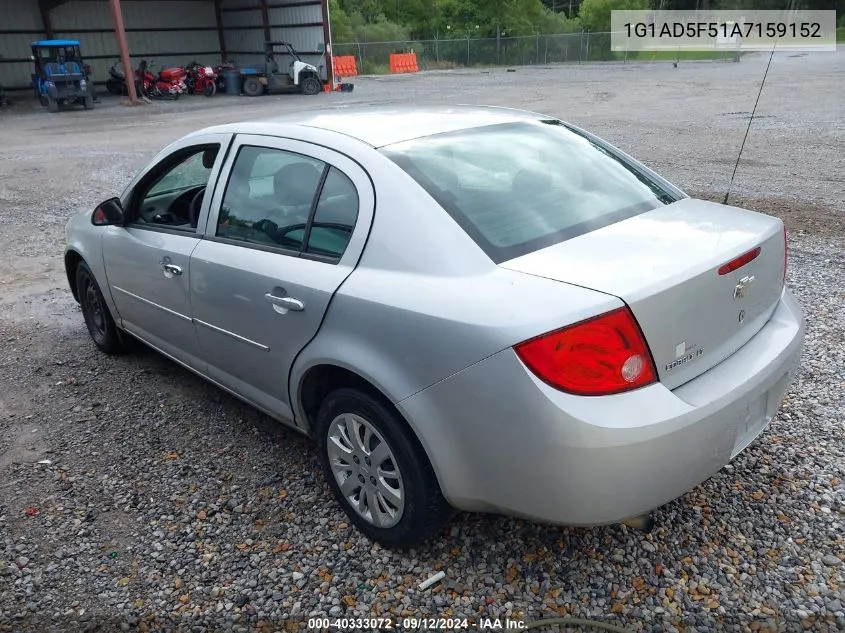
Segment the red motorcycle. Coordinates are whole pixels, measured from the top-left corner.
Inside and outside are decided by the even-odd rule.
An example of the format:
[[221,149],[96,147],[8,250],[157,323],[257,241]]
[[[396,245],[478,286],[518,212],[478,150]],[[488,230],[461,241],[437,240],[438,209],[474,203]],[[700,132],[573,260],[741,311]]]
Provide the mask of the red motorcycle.
[[207,97],[211,97],[215,95],[217,91],[218,74],[213,67],[201,65],[194,61],[186,67],[186,74],[185,82],[189,93],[196,94],[202,94]]
[[143,96],[153,99],[177,99],[186,89],[184,80],[185,74],[184,68],[166,68],[157,75],[150,70],[155,63],[142,60],[135,72],[136,78],[141,85]]
[[186,78],[187,74],[185,69],[181,67],[164,67],[159,74],[161,80],[177,85],[181,93],[187,92]]

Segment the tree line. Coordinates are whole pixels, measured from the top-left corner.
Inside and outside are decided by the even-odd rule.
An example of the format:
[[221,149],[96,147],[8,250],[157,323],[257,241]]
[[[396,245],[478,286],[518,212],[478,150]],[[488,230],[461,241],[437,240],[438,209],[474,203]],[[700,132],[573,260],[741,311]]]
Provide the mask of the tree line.
[[[722,9],[775,10],[788,8],[791,0],[329,0],[333,41],[340,43],[360,41],[399,41],[413,39],[441,39],[570,33],[583,31],[602,32],[610,30],[611,10],[662,9],[692,10]],[[836,9],[840,22],[845,22],[845,0],[795,0],[796,9]]]

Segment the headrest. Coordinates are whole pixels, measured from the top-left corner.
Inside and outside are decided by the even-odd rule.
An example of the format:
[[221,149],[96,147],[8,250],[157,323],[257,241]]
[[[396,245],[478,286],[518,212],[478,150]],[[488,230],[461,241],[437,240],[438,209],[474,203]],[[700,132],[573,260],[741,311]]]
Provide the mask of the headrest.
[[285,204],[296,206],[311,204],[320,179],[321,173],[314,165],[304,162],[297,162],[285,166],[278,171],[274,177],[274,194]]

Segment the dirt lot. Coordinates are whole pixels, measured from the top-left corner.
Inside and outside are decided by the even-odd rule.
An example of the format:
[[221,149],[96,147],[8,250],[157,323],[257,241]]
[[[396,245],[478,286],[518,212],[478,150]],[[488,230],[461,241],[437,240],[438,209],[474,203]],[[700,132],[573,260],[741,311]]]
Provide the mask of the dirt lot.
[[[600,618],[638,630],[708,630],[744,627],[845,630],[845,431],[845,307],[845,178],[842,173],[845,138],[845,50],[827,54],[778,54],[773,62],[729,201],[783,217],[790,228],[790,283],[809,316],[803,371],[769,430],[727,468],[697,489],[658,511],[656,531],[648,536],[620,527],[565,529],[494,517],[460,516],[435,543],[403,555],[373,546],[350,528],[325,488],[310,443],[151,352],[113,359],[96,353],[66,285],[61,257],[64,224],[72,213],[119,192],[132,174],[166,143],[205,125],[307,109],[367,103],[483,103],[545,111],[592,130],[653,167],[690,193],[722,201],[768,57],[752,55],[734,63],[637,64],[474,70],[356,80],[355,92],[306,97],[196,97],[130,109],[105,96],[95,111],[49,114],[23,102],[0,111],[0,520],[0,630],[45,630],[49,622],[61,630],[171,630],[174,622],[196,631],[306,624],[305,616],[385,614],[529,618],[568,616]],[[415,586],[441,568],[447,579],[423,593]]]

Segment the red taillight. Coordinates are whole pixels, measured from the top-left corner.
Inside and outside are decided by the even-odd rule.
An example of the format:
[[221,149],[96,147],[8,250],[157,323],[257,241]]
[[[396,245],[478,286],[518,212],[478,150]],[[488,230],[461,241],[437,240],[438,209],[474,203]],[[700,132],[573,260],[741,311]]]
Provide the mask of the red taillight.
[[725,275],[733,271],[738,269],[752,261],[761,253],[761,247],[756,247],[755,249],[743,254],[721,266],[718,270],[718,275]]
[[647,345],[639,328],[628,308],[621,308],[518,344],[514,349],[521,360],[532,372],[549,385],[572,394],[592,396],[614,394],[642,387],[655,381],[656,374]]

